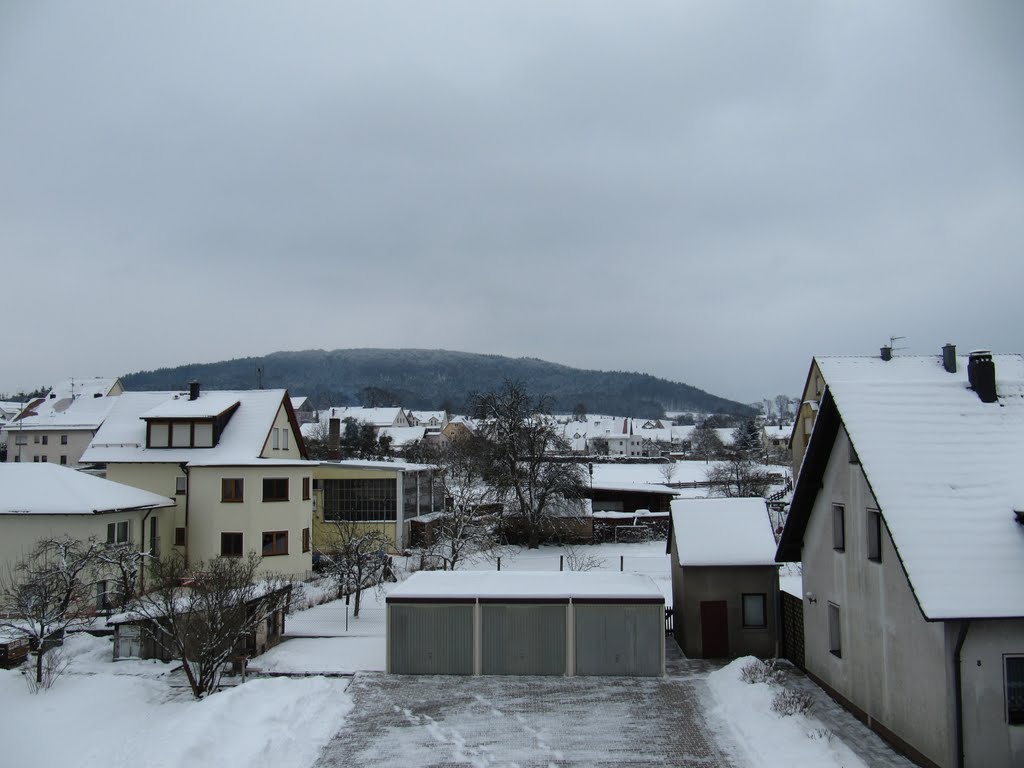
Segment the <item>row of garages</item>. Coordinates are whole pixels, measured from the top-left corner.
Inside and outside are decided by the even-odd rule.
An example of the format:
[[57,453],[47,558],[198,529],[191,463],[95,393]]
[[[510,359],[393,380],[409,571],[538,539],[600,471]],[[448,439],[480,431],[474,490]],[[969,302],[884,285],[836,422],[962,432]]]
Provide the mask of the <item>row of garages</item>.
[[664,596],[649,577],[624,573],[420,572],[396,588],[387,597],[387,669],[389,673],[455,675],[601,675],[656,676],[664,674]]

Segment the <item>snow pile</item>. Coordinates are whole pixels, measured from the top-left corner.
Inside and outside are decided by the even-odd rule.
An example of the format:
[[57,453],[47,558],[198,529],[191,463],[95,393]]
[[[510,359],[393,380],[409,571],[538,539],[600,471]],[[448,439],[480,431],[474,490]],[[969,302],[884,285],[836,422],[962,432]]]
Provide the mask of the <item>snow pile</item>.
[[708,684],[718,704],[714,712],[730,732],[733,739],[745,752],[745,765],[751,768],[824,768],[868,768],[838,737],[829,737],[829,731],[812,716],[797,714],[781,716],[772,711],[772,701],[783,688],[779,685],[743,682],[740,671],[747,665],[757,660],[753,657],[743,657],[708,675]]
[[254,680],[196,702],[183,690],[171,690],[163,677],[173,666],[147,662],[110,662],[110,639],[82,637],[70,644],[71,668],[50,690],[32,696],[18,670],[0,671],[0,698],[4,703],[5,718],[0,718],[0,743],[4,744],[4,762],[13,765],[74,765],[83,768],[135,768],[142,765],[163,768],[203,765],[243,765],[253,768],[298,768],[313,765],[322,747],[338,729],[352,704],[344,689],[348,681],[319,678]]

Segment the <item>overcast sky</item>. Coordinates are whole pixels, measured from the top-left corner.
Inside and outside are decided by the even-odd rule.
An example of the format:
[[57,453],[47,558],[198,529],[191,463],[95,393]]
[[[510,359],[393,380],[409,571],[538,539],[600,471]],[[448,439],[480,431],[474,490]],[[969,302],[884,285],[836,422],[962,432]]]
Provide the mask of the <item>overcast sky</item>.
[[942,343],[1024,353],[1024,2],[962,0],[542,2],[67,2],[7,0],[0,4],[0,226],[5,324],[0,392],[46,385],[68,376],[117,375],[141,369],[307,348],[424,347],[535,357],[581,367],[649,372],[741,400],[800,391],[812,354],[873,353],[893,335],[906,336],[907,353],[938,353]]

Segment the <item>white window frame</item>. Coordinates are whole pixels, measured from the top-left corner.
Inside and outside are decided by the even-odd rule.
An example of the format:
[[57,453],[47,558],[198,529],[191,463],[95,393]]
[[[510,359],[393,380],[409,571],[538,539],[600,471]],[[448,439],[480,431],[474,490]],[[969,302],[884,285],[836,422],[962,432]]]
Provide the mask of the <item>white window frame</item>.
[[842,626],[840,606],[830,601],[828,604],[828,631],[829,649],[830,653],[838,658],[842,658]]

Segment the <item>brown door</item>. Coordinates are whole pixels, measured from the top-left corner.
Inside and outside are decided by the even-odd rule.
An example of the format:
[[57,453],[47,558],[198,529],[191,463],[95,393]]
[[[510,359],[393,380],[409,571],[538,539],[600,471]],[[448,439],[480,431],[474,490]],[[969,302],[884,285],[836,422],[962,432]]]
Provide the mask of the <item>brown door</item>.
[[702,647],[702,656],[706,658],[725,658],[729,656],[727,608],[727,601],[701,601],[700,606],[700,612]]

